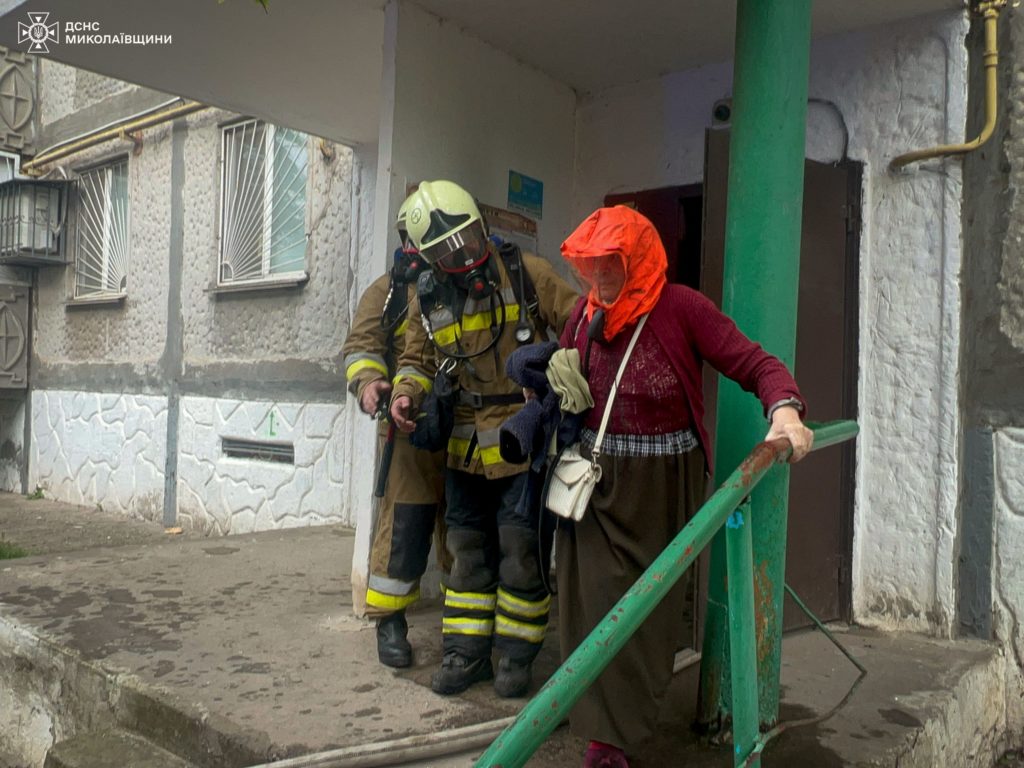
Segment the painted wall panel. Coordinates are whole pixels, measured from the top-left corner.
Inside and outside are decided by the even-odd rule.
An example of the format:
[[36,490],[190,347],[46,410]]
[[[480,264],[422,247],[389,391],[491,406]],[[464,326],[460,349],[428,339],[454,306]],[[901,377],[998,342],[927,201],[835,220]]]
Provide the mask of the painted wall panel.
[[[350,521],[345,503],[344,448],[344,406],[335,404],[272,402],[244,402],[238,400],[186,397],[182,399],[179,432],[178,514],[180,523],[210,534],[246,533],[255,531]],[[230,457],[223,450],[223,439],[230,438],[286,445],[294,448],[294,464]]]
[[42,488],[48,498],[91,507],[100,504],[104,510],[159,521],[162,513],[166,451],[167,399],[153,396],[46,390],[32,392],[32,416],[29,473],[29,489]]

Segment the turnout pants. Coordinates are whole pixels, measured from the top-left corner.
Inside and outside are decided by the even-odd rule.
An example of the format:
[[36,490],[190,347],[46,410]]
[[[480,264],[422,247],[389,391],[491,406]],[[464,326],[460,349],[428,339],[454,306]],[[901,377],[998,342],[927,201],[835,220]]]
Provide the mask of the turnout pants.
[[446,515],[448,548],[454,560],[447,586],[442,626],[444,652],[454,651],[470,659],[489,657],[493,644],[502,656],[521,663],[531,663],[543,645],[551,599],[542,580],[539,566],[536,511],[523,500],[528,473],[491,480],[484,476],[449,469],[446,478]]
[[[396,429],[393,456],[383,498],[378,511],[371,550],[367,596],[367,616],[381,617],[406,608],[418,599],[420,592],[420,580],[426,570],[432,537],[436,540],[437,558],[443,574],[447,574],[451,564],[444,543],[444,453],[416,449],[409,442],[408,436]],[[382,447],[386,432],[378,437]]]

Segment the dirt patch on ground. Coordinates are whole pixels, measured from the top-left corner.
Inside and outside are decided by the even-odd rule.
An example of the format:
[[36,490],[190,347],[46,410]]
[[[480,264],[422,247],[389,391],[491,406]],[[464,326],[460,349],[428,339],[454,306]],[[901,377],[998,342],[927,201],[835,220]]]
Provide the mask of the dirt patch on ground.
[[0,541],[18,547],[29,555],[44,555],[92,549],[159,542],[176,537],[165,533],[163,526],[156,522],[42,499],[33,499],[17,494],[0,492]]

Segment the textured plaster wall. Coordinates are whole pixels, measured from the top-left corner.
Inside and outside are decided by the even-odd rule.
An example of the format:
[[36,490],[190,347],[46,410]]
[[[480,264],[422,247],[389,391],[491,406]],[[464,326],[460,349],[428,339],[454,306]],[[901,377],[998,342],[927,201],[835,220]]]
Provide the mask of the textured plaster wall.
[[20,493],[22,489],[21,470],[23,466],[25,414],[25,403],[23,398],[19,399],[0,399],[0,490],[4,491]]
[[[861,244],[859,406],[861,429],[858,450],[853,577],[854,617],[867,624],[950,633],[954,614],[958,430],[957,374],[959,353],[960,173],[957,163],[934,164],[895,177],[887,172],[888,160],[906,150],[962,139],[966,112],[966,19],[958,12],[817,40],[812,47],[810,97],[833,102],[809,104],[807,155],[822,161],[841,157],[844,121],[849,133],[849,156],[864,163]],[[574,220],[587,215],[609,193],[689,183],[702,179],[704,130],[711,125],[712,105],[731,94],[731,65],[706,66],[586,97],[579,107]]]
[[353,151],[341,145],[329,144],[333,159],[316,150],[310,158],[309,219],[307,254],[308,283],[300,289],[245,294],[241,296],[215,295],[210,290],[215,283],[218,258],[219,159],[221,134],[218,124],[229,116],[225,113],[207,112],[190,117],[185,147],[186,181],[184,192],[185,222],[183,297],[185,365],[188,377],[197,382],[210,378],[245,379],[246,371],[233,366],[258,361],[277,365],[274,375],[284,379],[294,378],[297,362],[322,379],[330,393],[330,381],[336,382],[331,399],[340,400],[343,396],[340,349],[347,333],[350,310],[349,286],[353,279],[355,253],[352,247],[352,195]]
[[[158,399],[162,404],[149,432],[161,428],[160,451],[166,451],[166,397],[174,380],[184,396],[177,436],[181,441],[178,491],[182,522],[209,532],[239,532],[321,522],[354,521],[355,510],[343,492],[364,468],[372,472],[372,456],[355,468],[345,463],[354,415],[346,412],[340,354],[358,295],[357,274],[369,264],[375,165],[342,144],[319,143],[309,159],[307,281],[302,287],[226,295],[214,292],[218,255],[221,125],[238,116],[218,109],[189,116],[184,140],[182,274],[181,337],[168,325],[169,273],[174,238],[171,231],[171,126],[146,129],[141,153],[129,155],[130,239],[127,299],[123,305],[68,308],[73,289],[73,268],[41,271],[34,317],[36,384],[42,388],[34,408],[31,482],[46,486],[56,498],[131,512],[121,489],[98,468],[111,463],[110,449],[121,426],[114,412],[102,417],[105,432],[92,440],[75,424],[60,428],[61,418],[83,399],[115,397],[132,420],[140,402]],[[54,137],[98,127],[164,97],[158,93],[48,62],[43,69],[46,124]],[[220,436],[252,436],[237,421],[272,406],[296,442],[297,467],[218,463],[209,470],[204,463],[220,445]],[[130,152],[131,142],[112,142],[74,156],[69,169]],[[150,517],[162,505],[164,460],[161,455],[159,482],[136,495]],[[182,346],[183,367],[176,369],[169,345]],[[210,407],[223,419],[205,421]],[[126,392],[122,395],[94,395],[95,391]]]
[[1008,687],[1019,695],[1009,696],[1008,724],[1010,733],[1018,734],[1016,744],[1021,742],[1020,734],[1024,731],[1024,624],[1024,565],[1020,556],[1024,548],[1024,428],[1005,428],[995,431],[993,444],[994,510],[993,559],[993,626],[995,637],[1007,646],[1009,657],[1016,663],[1008,665]]
[[[1008,729],[1019,747],[1024,729],[1024,575],[1020,565],[1021,546],[1024,541],[1024,395],[1020,376],[1024,366],[1024,213],[1019,192],[1024,184],[1024,73],[1024,13],[1013,7],[1004,10],[999,26],[999,111],[994,139],[965,160],[965,254],[963,376],[966,439],[965,444],[963,516],[966,528],[961,547],[961,627],[984,637],[992,636],[1005,645],[1012,663],[1008,665]],[[969,37],[974,75],[972,85],[980,94],[983,37],[977,24]],[[975,132],[983,119],[984,103],[972,98],[971,113]]]
[[79,70],[44,57],[39,58],[40,121],[43,126],[56,122],[74,111],[77,86],[77,74]]
[[[1024,107],[1021,102],[1024,95],[1024,71],[1021,67],[1024,56],[1024,15],[1019,8],[1008,8],[1005,13],[1007,20],[1002,27],[1007,31],[1011,46],[1004,48],[1003,72],[1012,71],[1012,79],[1006,77],[1009,111],[1009,123],[1004,139],[1004,151],[1009,163],[1010,205],[1007,237],[1005,241],[999,267],[996,299],[999,307],[999,331],[1012,347],[1012,355],[1018,367],[1024,360],[1024,207],[1019,199],[1019,192],[1024,185]],[[999,381],[1007,381],[1001,375]]]
[[[38,365],[47,370],[68,364],[127,364],[141,381],[135,387],[150,386],[159,373],[159,362],[166,341],[167,271],[170,236],[170,127],[166,125],[146,131],[142,153],[131,155],[131,141],[113,141],[78,154],[65,166],[72,169],[110,158],[128,155],[129,191],[129,252],[127,262],[127,298],[122,305],[70,309],[67,305],[74,296],[74,267],[41,269],[38,273],[37,301],[33,304],[34,318],[33,352]],[[61,382],[66,387],[71,381]]]
[[29,470],[29,488],[43,488],[48,498],[88,506],[101,505],[104,511],[114,511],[144,519],[160,520],[162,514],[166,452],[167,402],[165,398],[131,394],[114,394],[45,390],[32,392],[32,415]]
[[41,104],[42,110],[41,119],[44,124],[52,123],[78,110],[84,109],[97,103],[108,97],[137,87],[130,83],[86,70],[65,65],[46,57],[40,57],[40,88],[45,97]]
[[[842,105],[850,118],[851,154],[866,161],[862,239],[859,407],[863,437],[859,438],[854,550],[854,615],[862,623],[951,634],[955,618],[957,508],[960,443],[959,363],[961,232],[961,171],[957,161],[927,164],[895,176],[886,172],[886,164],[896,155],[914,148],[963,140],[966,115],[966,19],[956,14],[879,31],[874,39],[851,39],[842,57],[867,54],[856,77],[834,69],[833,83],[853,85],[852,95],[868,101],[857,106],[851,100]],[[877,92],[870,99],[862,89],[874,82]]]
[[[341,401],[340,348],[348,329],[350,292],[357,252],[353,247],[353,150],[334,142],[311,154],[307,258],[309,279],[303,288],[227,296],[214,295],[218,247],[221,123],[236,116],[216,109],[190,116],[185,149],[183,306],[185,367],[183,388],[194,387],[214,396],[226,392],[243,396],[253,388],[291,390],[303,387],[318,399]],[[73,293],[73,269],[41,270],[35,321],[35,351],[44,387],[65,388],[87,371],[98,387],[124,386],[153,393],[163,391],[161,361],[167,339],[167,268],[170,244],[171,169],[170,126],[146,129],[141,154],[129,156],[131,249],[128,268],[128,298],[123,306],[67,310],[66,303]],[[93,128],[126,114],[126,95],[156,93],[50,62],[43,65],[43,98],[47,125],[91,117]],[[131,142],[114,141],[75,156],[64,164],[69,170],[130,151]]]
[[[970,340],[963,353],[966,424],[971,429],[1021,425],[1024,408],[1024,387],[1020,387],[1020,372],[1024,366],[1024,207],[1019,193],[1024,183],[1024,76],[1020,65],[1024,58],[1024,14],[1021,9],[1007,8],[1000,23],[999,110],[995,135],[985,147],[965,158],[966,182],[964,196],[965,237],[964,338]],[[978,26],[971,34],[971,52],[976,66],[982,61],[983,39]],[[982,98],[972,99],[971,114],[975,132],[982,122],[984,106]],[[975,66],[973,86],[981,93],[981,67]]]
[[[179,439],[178,498],[179,522],[205,532],[222,534],[331,523],[344,522],[345,441],[343,407],[337,404],[249,402],[190,397],[182,399]],[[294,445],[294,465],[224,456],[221,440],[226,437]]]

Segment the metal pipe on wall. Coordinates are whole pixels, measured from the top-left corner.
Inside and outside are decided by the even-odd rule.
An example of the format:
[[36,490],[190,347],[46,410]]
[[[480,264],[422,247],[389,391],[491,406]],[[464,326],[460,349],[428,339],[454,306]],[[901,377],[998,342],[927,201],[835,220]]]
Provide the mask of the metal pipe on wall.
[[987,0],[978,4],[977,10],[984,18],[985,49],[983,59],[983,65],[985,69],[985,122],[978,137],[971,141],[959,144],[942,145],[906,153],[894,158],[889,165],[890,170],[897,170],[911,163],[938,157],[957,156],[969,153],[985,144],[994,132],[997,116],[998,97],[997,91],[998,39],[998,20],[1000,11],[1007,4],[1007,0]]
[[107,141],[126,138],[129,132],[156,126],[186,115],[209,108],[205,105],[194,101],[186,101],[181,104],[161,109],[144,117],[124,120],[109,127],[91,132],[69,143],[65,142],[42,152],[30,161],[22,165],[21,171],[29,175],[42,175],[40,167]]

